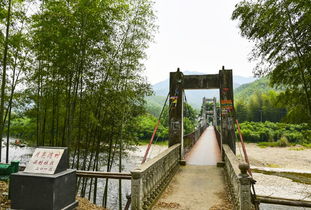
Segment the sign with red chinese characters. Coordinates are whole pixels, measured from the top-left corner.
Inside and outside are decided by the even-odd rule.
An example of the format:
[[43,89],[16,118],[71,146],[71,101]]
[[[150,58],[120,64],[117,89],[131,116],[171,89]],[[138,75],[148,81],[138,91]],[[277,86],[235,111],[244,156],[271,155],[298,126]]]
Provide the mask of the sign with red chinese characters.
[[26,166],[24,172],[32,173],[47,174],[55,174],[56,169],[64,152],[64,149],[58,149],[40,148],[36,148],[29,162]]

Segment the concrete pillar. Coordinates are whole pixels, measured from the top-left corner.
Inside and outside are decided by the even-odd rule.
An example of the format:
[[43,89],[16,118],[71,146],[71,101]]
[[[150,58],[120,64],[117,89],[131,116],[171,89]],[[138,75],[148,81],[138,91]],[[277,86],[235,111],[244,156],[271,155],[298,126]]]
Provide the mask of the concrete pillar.
[[235,117],[234,108],[233,91],[233,87],[232,70],[225,70],[223,66],[223,69],[219,71],[219,75],[220,95],[220,100],[221,129],[223,144],[228,144],[231,149],[234,153],[235,155],[236,151],[235,138],[234,127]]
[[216,97],[213,97],[213,126],[217,126],[217,117],[216,102]]
[[143,185],[141,175],[141,171],[139,170],[133,170],[135,171],[131,171],[132,176],[131,183],[131,209],[134,210],[138,210],[142,209],[143,205]]
[[239,210],[246,210],[253,209],[253,205],[251,201],[251,178],[247,173],[249,166],[247,163],[242,163],[238,165],[241,172],[239,175],[240,187],[239,197],[239,201],[240,205]]
[[207,98],[203,97],[202,104],[202,108],[201,112],[202,110],[201,116],[202,120],[201,127],[204,127],[205,126],[207,122],[206,115],[206,99]]
[[169,118],[169,147],[175,144],[181,143],[181,145],[182,151],[183,149],[183,97],[183,73],[179,71],[179,69],[178,68],[177,72],[171,72],[170,75],[170,98],[169,105],[170,103]]

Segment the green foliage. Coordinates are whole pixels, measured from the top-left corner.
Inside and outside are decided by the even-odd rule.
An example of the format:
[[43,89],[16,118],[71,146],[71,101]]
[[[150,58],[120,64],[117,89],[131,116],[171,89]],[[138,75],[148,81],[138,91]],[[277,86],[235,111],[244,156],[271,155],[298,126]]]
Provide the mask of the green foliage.
[[235,100],[241,100],[248,101],[252,95],[253,95],[259,92],[260,93],[266,93],[270,91],[276,91],[276,89],[270,86],[270,82],[268,77],[265,77],[258,79],[253,82],[245,84],[242,85],[235,89],[234,90],[234,96]]
[[[152,136],[154,129],[157,123],[157,118],[150,114],[146,114],[141,116],[137,119],[139,123],[138,124],[134,131],[136,134],[136,135],[140,141],[149,140]],[[154,140],[161,141],[167,140],[168,138],[168,128],[160,123],[155,137]]]
[[286,114],[286,110],[283,105],[280,105],[279,99],[279,95],[276,91],[270,90],[270,91],[263,93],[258,92],[254,92],[253,95],[249,96],[247,100],[241,99],[235,101],[235,108],[237,117],[240,122],[249,121],[260,122],[269,121],[274,122],[278,122],[282,120]]
[[[109,172],[119,158],[119,170],[122,169],[122,156],[125,151],[137,142],[138,138],[133,131],[138,125],[143,126],[140,121],[146,123],[145,131],[150,133],[150,122],[139,117],[145,114],[145,97],[151,94],[150,86],[142,75],[144,68],[145,51],[153,38],[153,34],[156,30],[152,0],[79,0],[57,1],[52,0],[38,1],[12,0],[12,13],[9,26],[7,70],[7,79],[2,83],[5,88],[1,88],[1,92],[5,93],[1,100],[5,105],[6,127],[9,136],[13,136],[45,146],[68,146],[72,152],[72,167],[87,170],[99,170],[100,166],[106,165]],[[2,64],[7,17],[7,1],[0,1],[0,56]],[[160,134],[165,137],[167,133],[161,126]],[[19,116],[10,115],[11,111]]]
[[309,135],[311,130],[307,124],[296,124],[276,123],[265,121],[267,122],[245,122],[240,124],[243,137],[244,140],[248,142],[266,142],[264,143],[260,143],[261,146],[286,146],[290,144],[306,144],[311,143]]
[[[254,41],[255,45],[252,52],[252,59],[256,59],[259,61],[254,73],[261,76],[269,74],[272,85],[284,88],[286,91],[282,97],[286,104],[289,112],[288,120],[298,122],[311,122],[311,63],[309,62],[311,58],[310,48],[311,36],[311,27],[310,27],[311,13],[310,0],[279,0],[281,1],[269,0],[265,1],[259,0],[245,0],[237,4],[231,18],[239,21],[239,27],[243,36],[250,40]],[[298,114],[298,119],[294,116]]]
[[163,96],[147,96],[146,99],[146,109],[148,113],[150,113],[156,117],[158,117],[162,109],[162,107],[165,101],[165,97]]
[[[21,118],[17,117],[13,117],[12,121],[11,119],[11,124],[10,135],[14,136],[15,138],[19,138],[24,140],[33,145],[35,145],[35,142],[31,141],[34,139],[35,133],[35,125],[36,127],[35,121],[32,120],[32,119],[24,117]],[[7,132],[6,128],[5,130],[5,134]]]
[[289,142],[288,139],[284,136],[282,136],[277,142],[279,147],[285,147],[289,146]]

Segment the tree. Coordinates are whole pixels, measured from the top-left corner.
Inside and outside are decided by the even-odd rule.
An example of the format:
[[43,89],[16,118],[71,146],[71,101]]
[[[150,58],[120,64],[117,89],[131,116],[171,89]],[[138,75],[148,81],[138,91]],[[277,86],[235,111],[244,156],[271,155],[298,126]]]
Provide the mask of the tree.
[[[106,0],[74,0],[62,1],[46,0],[40,6],[40,11],[32,17],[32,31],[33,55],[37,64],[29,74],[29,91],[33,100],[32,113],[37,122],[37,145],[68,146],[72,153],[72,167],[84,170],[98,170],[105,165],[107,171],[111,171],[113,165],[119,166],[119,171],[122,171],[122,159],[124,152],[137,139],[131,131],[138,124],[139,116],[144,114],[145,96],[150,94],[150,86],[140,74],[144,69],[142,62],[145,57],[145,50],[152,39],[152,34],[155,28],[151,1],[141,0],[137,1],[123,0],[114,1]],[[97,179],[88,180],[83,178],[78,180],[81,195],[86,196],[88,187],[88,195],[90,199],[93,190],[93,202],[96,203]],[[103,197],[103,206],[107,205],[107,197],[108,181],[107,179]],[[119,209],[122,205],[120,198]]]
[[8,3],[8,7],[6,19],[6,26],[4,42],[3,58],[2,63],[1,92],[0,99],[1,97],[0,108],[0,163],[1,161],[2,139],[4,127],[4,110],[5,92],[7,80],[6,77],[7,71],[8,53],[9,39],[10,33],[9,35],[10,30],[11,20],[11,14],[12,0],[9,0]]
[[[306,114],[310,123],[311,117],[311,66],[310,62],[311,56],[311,28],[310,24],[311,16],[311,4],[309,0],[259,0],[253,1],[245,0],[237,5],[232,15],[232,19],[239,20],[239,26],[242,36],[255,42],[255,46],[252,52],[252,59],[258,59],[259,61],[254,73],[258,75],[264,75],[269,74],[273,85],[285,87],[288,92],[294,92],[298,95],[291,95],[291,97],[298,97],[304,100],[300,101],[306,108]],[[295,103],[299,100],[292,100],[291,102]],[[294,106],[299,104],[292,104]]]

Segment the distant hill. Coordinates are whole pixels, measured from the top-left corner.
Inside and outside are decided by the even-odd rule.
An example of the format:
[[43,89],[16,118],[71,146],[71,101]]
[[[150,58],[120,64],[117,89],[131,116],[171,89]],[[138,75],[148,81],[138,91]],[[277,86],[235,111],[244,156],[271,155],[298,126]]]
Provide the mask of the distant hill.
[[241,99],[246,100],[255,93],[258,92],[264,93],[269,91],[272,90],[276,90],[270,86],[269,83],[269,79],[267,78],[261,78],[251,83],[244,84],[235,89],[234,90],[234,98],[239,100]]
[[146,109],[147,107],[147,111],[155,116],[158,116],[160,113],[165,101],[166,97],[167,96],[147,96],[146,98],[147,104]]
[[[202,99],[203,97],[212,98],[214,97],[219,98],[219,90],[215,89],[211,89],[213,90],[187,90],[185,91],[187,100],[187,102],[191,105],[196,109],[200,109],[202,103]],[[166,97],[168,93],[169,89],[169,79],[160,82],[153,85],[153,89],[155,93],[155,96],[161,96]],[[248,83],[255,81],[255,78],[250,77],[234,76],[233,77],[233,85],[235,89],[243,84]],[[186,72],[182,72],[186,75],[201,75],[204,73],[198,72],[184,71]],[[152,99],[152,100],[156,98],[147,98],[147,103],[148,105],[155,102],[150,101],[150,104],[148,100]],[[163,103],[165,99],[164,97],[163,101]]]

